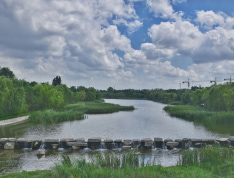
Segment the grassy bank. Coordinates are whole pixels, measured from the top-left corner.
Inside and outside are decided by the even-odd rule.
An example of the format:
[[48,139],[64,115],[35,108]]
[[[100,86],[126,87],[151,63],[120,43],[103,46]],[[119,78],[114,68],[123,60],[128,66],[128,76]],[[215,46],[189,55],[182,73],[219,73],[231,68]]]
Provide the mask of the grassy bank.
[[185,120],[194,121],[200,123],[225,123],[229,124],[230,123],[234,123],[234,112],[217,112],[205,110],[204,108],[192,106],[190,105],[179,105],[175,106],[168,106],[164,107],[164,110],[172,116],[173,116],[185,119]]
[[[2,176],[0,177],[55,177],[53,178],[62,177],[91,177],[102,177],[107,178],[111,177],[115,178],[126,177],[143,177],[147,178],[154,177],[178,177],[182,178],[191,177],[233,177],[234,175],[233,165],[234,163],[234,155],[233,148],[224,148],[211,147],[207,148],[191,150],[187,150],[183,151],[178,162],[177,166],[169,167],[163,167],[159,165],[152,165],[155,163],[144,163],[142,160],[143,155],[136,155],[132,153],[123,154],[122,156],[110,154],[107,153],[103,155],[100,154],[93,158],[91,162],[88,162],[83,159],[71,160],[67,155],[63,155],[63,159],[61,164],[57,165],[50,170],[46,171],[23,172],[19,173],[15,173]],[[151,160],[155,160],[152,157]]]
[[39,111],[33,112],[29,117],[29,121],[36,123],[53,123],[70,120],[79,120],[84,118],[84,114],[98,114],[111,113],[121,111],[127,111],[134,110],[134,106],[122,106],[114,104],[99,102],[101,101],[96,101],[98,102],[79,102],[75,104],[71,104],[67,105],[63,108],[57,111],[53,110]]

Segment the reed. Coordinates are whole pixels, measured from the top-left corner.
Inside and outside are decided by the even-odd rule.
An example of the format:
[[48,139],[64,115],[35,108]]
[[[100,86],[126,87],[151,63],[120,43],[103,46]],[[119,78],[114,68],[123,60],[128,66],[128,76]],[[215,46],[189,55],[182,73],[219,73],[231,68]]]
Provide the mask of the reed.
[[79,120],[84,119],[84,114],[98,114],[111,113],[121,111],[129,111],[134,110],[134,106],[122,106],[114,104],[107,103],[103,103],[100,101],[96,101],[98,102],[79,102],[75,104],[70,104],[65,106],[61,109],[57,111],[53,110],[37,111],[33,112],[29,117],[29,121],[31,121],[34,123],[50,123],[48,124],[56,123],[64,121],[73,120]]
[[76,111],[63,111],[57,112],[53,110],[46,110],[44,111],[36,111],[32,113],[31,114],[29,117],[29,121],[33,122],[34,123],[50,123],[50,124],[64,121],[73,120],[79,120],[84,118],[84,113]]
[[96,156],[89,162],[84,159],[79,159],[73,160],[67,155],[62,155],[62,159],[61,164],[59,164],[47,171],[22,172],[18,173],[14,173],[2,176],[3,177],[46,177],[51,177],[58,178],[62,177],[93,178],[100,178],[98,177],[107,178],[111,177],[116,178],[128,177],[133,178],[143,177],[146,178],[154,178],[161,177],[159,178],[176,177],[186,178],[189,177],[193,178],[202,177],[206,178],[215,177],[233,177],[233,152],[231,148],[203,148],[205,149],[193,150],[185,150],[182,154],[177,166],[167,167],[163,167],[159,165],[153,165],[156,163],[151,163],[145,164],[141,156],[144,155],[135,155],[134,152],[123,153],[123,155],[109,153],[109,152],[102,154],[101,153]]
[[223,175],[228,175],[231,177],[233,177],[229,175],[234,175],[233,164],[234,166],[234,152],[233,148],[227,148],[211,147],[207,147],[202,149],[188,150],[183,151],[181,156],[178,162],[178,165],[181,165],[186,167],[188,166],[192,166],[199,167],[201,168],[209,171],[216,175],[223,177]]
[[129,111],[134,110],[134,107],[132,106],[122,106],[115,104],[106,103],[94,102],[78,102],[80,103],[72,104],[65,106],[65,109],[68,110],[79,111],[83,112],[87,114],[94,114],[111,113],[121,111]]
[[164,107],[164,110],[172,116],[173,116],[185,119],[185,120],[194,121],[200,123],[234,123],[234,112],[219,112],[209,111],[202,108],[189,105],[180,105],[176,106],[168,106]]

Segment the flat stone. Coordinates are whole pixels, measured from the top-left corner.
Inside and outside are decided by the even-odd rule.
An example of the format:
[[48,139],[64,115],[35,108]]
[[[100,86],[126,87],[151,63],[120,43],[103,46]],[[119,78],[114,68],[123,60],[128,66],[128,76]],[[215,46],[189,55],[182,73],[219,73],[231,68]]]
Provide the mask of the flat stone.
[[146,142],[150,141],[151,143],[152,139],[150,138],[145,138],[141,139],[141,142]]
[[64,142],[73,142],[76,141],[72,138],[63,138],[59,141]]
[[104,143],[112,143],[113,141],[113,139],[108,138],[104,140]]
[[163,142],[163,139],[161,138],[154,138],[154,141],[157,142]]
[[175,142],[182,142],[182,139],[175,139]]
[[0,142],[7,142],[8,140],[8,138],[2,138],[1,137]]
[[59,142],[59,139],[45,139],[45,141],[44,142],[57,143]]
[[221,142],[226,142],[230,139],[226,138],[218,138],[220,139],[216,139],[216,141]]
[[173,142],[173,140],[169,138],[168,138],[164,140],[165,143],[169,142]]
[[122,142],[122,139],[115,139],[114,142],[117,143]]
[[201,142],[202,140],[201,139],[191,138],[190,141],[193,142]]
[[133,147],[129,146],[123,146],[122,149],[125,150],[129,150]]
[[88,141],[89,143],[93,142],[91,143],[96,142],[94,143],[98,142],[101,142],[101,138],[99,137],[91,137],[93,138],[89,138]]
[[15,142],[16,140],[16,138],[9,138],[8,141],[11,142]]
[[205,138],[207,139],[202,139],[202,142],[208,144],[214,144],[215,143],[215,139],[211,139],[207,138],[209,139]]
[[234,136],[230,136],[228,139],[231,141],[234,141]]
[[125,139],[123,143],[124,146],[130,146],[132,142],[133,141],[129,139]]
[[140,142],[140,139],[133,139],[133,142]]
[[83,142],[81,143],[85,142],[85,139],[84,138],[79,138],[74,140],[76,141],[74,142]]
[[7,150],[14,150],[15,146],[15,143],[13,142],[8,142],[4,145],[4,149]]
[[179,145],[179,142],[168,142],[165,144],[171,148],[171,149]]
[[183,137],[182,142],[189,142],[191,140],[188,138],[184,138]]
[[19,138],[18,137],[17,142],[25,142],[27,140],[24,138]]
[[41,149],[37,150],[37,155],[45,155],[45,151]]

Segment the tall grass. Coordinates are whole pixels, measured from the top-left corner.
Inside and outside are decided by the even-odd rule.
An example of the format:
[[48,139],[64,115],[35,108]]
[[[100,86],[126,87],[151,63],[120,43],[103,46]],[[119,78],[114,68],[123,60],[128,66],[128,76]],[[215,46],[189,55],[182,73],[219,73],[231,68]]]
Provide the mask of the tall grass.
[[48,124],[55,123],[64,121],[73,120],[79,120],[84,118],[84,114],[83,112],[75,111],[69,110],[71,111],[63,111],[57,112],[53,110],[48,110],[44,111],[36,111],[32,113],[29,117],[29,120],[33,122],[34,123],[50,123]]
[[93,157],[89,163],[84,159],[79,159],[73,160],[67,155],[62,155],[62,159],[61,163],[47,171],[24,172],[18,173],[9,174],[1,177],[22,177],[26,178],[31,177],[49,177],[58,178],[62,177],[79,178],[110,178],[108,177],[117,178],[127,177],[132,178],[160,178],[175,177],[186,178],[188,177],[193,178],[204,177],[202,178],[219,177],[234,177],[233,168],[234,163],[233,158],[233,150],[230,148],[218,148],[208,148],[193,150],[185,150],[182,154],[177,166],[167,167],[163,167],[159,165],[149,164],[145,164],[141,157],[142,155],[136,155],[132,152],[121,155],[108,153],[102,154]]
[[181,165],[186,167],[189,166],[193,166],[208,170],[209,171],[217,175],[221,176],[225,175],[229,175],[230,177],[234,177],[234,152],[233,148],[227,148],[211,147],[207,147],[202,149],[189,150],[185,150],[183,151],[179,161],[178,160],[178,165]]
[[186,120],[193,121],[201,123],[234,123],[234,112],[218,112],[208,111],[202,108],[193,106],[185,105],[180,105],[176,106],[168,106],[164,107],[164,110],[170,114],[172,116],[173,116],[185,119]]
[[84,114],[96,114],[111,113],[121,111],[127,111],[134,110],[134,106],[122,106],[114,104],[106,103],[102,103],[102,101],[97,101],[99,102],[80,102],[75,104],[71,104],[67,105],[63,108],[57,111],[53,110],[39,111],[34,112],[29,116],[29,120],[33,122],[34,123],[54,123],[71,120],[79,120],[84,118]]
[[79,111],[83,112],[87,114],[96,114],[107,113],[111,113],[119,111],[127,111],[134,110],[134,107],[132,106],[122,106],[115,104],[108,103],[92,102],[78,102],[80,103],[72,104],[65,106],[65,109],[68,110]]

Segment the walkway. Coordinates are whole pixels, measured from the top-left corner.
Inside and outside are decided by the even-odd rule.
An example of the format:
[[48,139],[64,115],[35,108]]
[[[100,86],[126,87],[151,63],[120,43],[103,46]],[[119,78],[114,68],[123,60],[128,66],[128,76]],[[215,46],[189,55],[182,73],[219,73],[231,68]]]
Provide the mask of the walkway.
[[0,126],[2,126],[15,123],[21,122],[27,120],[29,116],[23,116],[21,117],[10,119],[0,121]]

